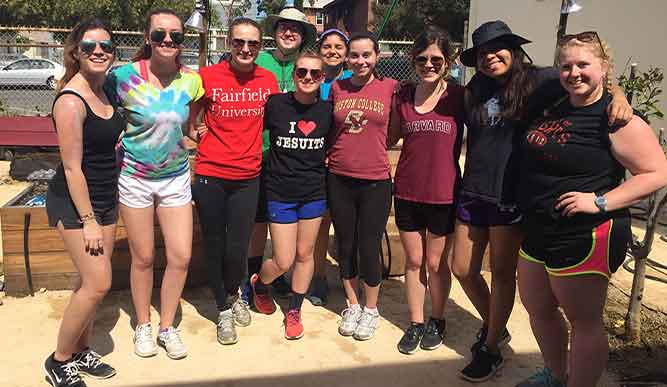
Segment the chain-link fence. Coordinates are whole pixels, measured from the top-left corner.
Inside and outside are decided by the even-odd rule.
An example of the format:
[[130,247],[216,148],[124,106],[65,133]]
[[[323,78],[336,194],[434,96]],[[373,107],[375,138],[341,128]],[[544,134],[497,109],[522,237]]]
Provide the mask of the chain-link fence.
[[[55,94],[54,89],[58,79],[64,74],[63,61],[63,43],[69,31],[65,29],[19,27],[0,27],[0,115],[49,115]],[[412,42],[383,42],[381,44],[381,54],[377,69],[381,74],[400,80],[411,79],[415,77],[409,54]],[[128,63],[144,43],[143,33],[135,31],[115,31],[114,42],[117,46],[116,61],[111,68]],[[224,58],[228,50],[226,46],[227,38],[223,31],[212,31],[208,36],[208,63],[217,63]],[[200,37],[196,34],[186,34],[180,61],[186,65],[198,70]],[[270,38],[264,38],[264,48],[270,50],[275,48],[275,42]]]

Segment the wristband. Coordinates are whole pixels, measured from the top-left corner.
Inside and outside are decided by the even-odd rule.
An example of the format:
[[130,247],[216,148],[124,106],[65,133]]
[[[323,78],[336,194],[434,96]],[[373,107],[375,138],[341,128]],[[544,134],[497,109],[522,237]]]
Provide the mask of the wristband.
[[81,216],[79,220],[81,224],[83,224],[92,220],[95,220],[95,216],[93,212]]

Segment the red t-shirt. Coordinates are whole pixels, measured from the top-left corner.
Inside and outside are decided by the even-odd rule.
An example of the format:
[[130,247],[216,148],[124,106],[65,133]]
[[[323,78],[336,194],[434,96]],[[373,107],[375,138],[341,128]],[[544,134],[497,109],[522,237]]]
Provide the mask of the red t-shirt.
[[456,187],[461,175],[458,161],[460,154],[463,133],[464,111],[464,87],[449,83],[447,88],[433,110],[427,113],[418,113],[415,109],[414,99],[415,87],[404,87],[398,95],[398,109],[401,120],[401,132],[404,140],[395,176],[395,196],[402,199],[416,202],[434,204],[448,204],[454,201]]
[[195,173],[202,175],[232,180],[242,180],[254,178],[260,174],[262,154],[262,137],[264,110],[265,103],[269,96],[279,92],[276,78],[272,73],[258,66],[250,73],[240,73],[233,70],[227,60],[219,64],[201,68],[200,73],[205,91],[203,101],[205,112],[203,120],[209,130],[202,138],[198,146],[196,160]]
[[333,101],[335,130],[332,135],[331,147],[328,154],[328,163],[329,171],[335,174],[362,179],[375,180],[384,180],[390,178],[390,169],[387,153],[387,132],[394,91],[397,81],[391,78],[375,79],[368,84],[361,86],[356,86],[348,79],[335,81],[332,87],[329,98]]

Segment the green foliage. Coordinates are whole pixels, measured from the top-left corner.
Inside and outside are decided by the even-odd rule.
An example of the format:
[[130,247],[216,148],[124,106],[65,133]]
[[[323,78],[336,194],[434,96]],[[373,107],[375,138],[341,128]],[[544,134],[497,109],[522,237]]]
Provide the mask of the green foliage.
[[[431,24],[439,26],[449,32],[455,41],[462,41],[463,37],[464,22],[468,17],[470,0],[399,0],[383,32],[381,39],[385,40],[412,40],[423,30],[425,24]],[[376,25],[379,27],[384,19],[386,12],[391,7],[392,0],[379,0],[373,7]]]
[[653,117],[664,118],[664,113],[658,108],[659,98],[662,92],[661,84],[664,78],[663,68],[650,66],[647,71],[636,70],[635,79],[630,79],[630,75],[626,75],[627,69],[627,65],[624,73],[618,77],[618,83],[627,95],[632,95],[632,106],[638,112],[649,122]]
[[265,12],[267,16],[274,14],[278,14],[283,7],[285,6],[286,0],[262,0],[257,9],[261,12]]

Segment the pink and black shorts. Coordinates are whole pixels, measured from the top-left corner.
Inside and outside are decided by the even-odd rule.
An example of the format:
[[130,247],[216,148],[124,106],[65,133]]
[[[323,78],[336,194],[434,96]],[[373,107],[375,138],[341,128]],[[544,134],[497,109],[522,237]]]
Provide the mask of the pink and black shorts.
[[606,221],[590,230],[569,232],[565,231],[553,232],[546,232],[533,227],[526,235],[519,253],[522,258],[531,262],[544,264],[546,270],[550,275],[559,276],[571,276],[587,274],[597,274],[609,278],[625,260],[626,253],[632,238],[629,217],[618,217]]

